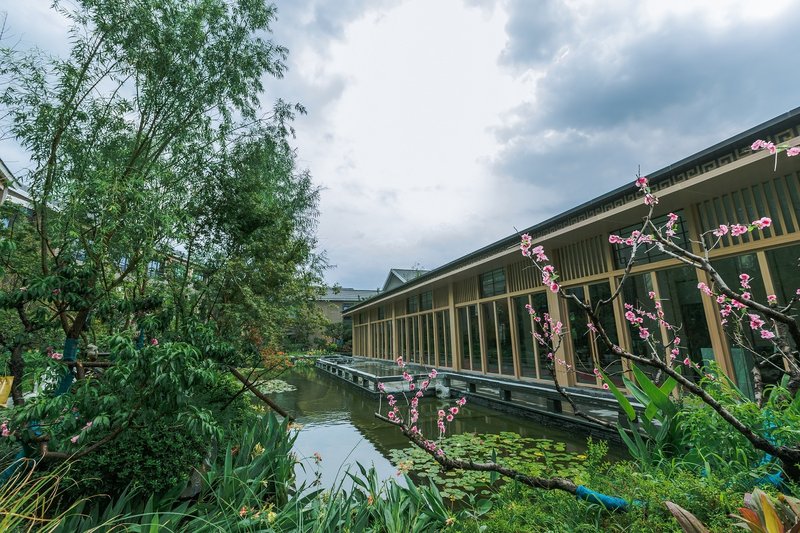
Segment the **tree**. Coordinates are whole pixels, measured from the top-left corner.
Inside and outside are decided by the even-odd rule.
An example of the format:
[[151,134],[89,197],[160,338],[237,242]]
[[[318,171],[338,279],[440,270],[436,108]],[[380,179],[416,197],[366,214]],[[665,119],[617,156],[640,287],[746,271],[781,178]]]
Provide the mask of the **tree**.
[[[275,337],[293,306],[305,306],[322,264],[314,249],[317,191],[306,172],[299,171],[288,141],[293,116],[304,109],[278,100],[267,115],[259,109],[266,78],[281,78],[287,51],[267,38],[275,7],[254,0],[81,0],[68,6],[54,5],[71,23],[71,53],[65,58],[0,49],[0,73],[10,80],[0,99],[7,112],[6,128],[29,152],[33,166],[26,179],[33,201],[31,237],[36,243],[21,260],[32,264],[23,278],[7,278],[0,296],[0,308],[15,312],[18,323],[42,328],[55,322],[66,337],[63,353],[43,360],[55,371],[70,368],[50,398],[41,396],[12,415],[16,434],[41,445],[46,457],[63,459],[91,452],[128,429],[165,416],[180,427],[219,437],[219,426],[202,401],[203,391],[218,384],[228,370],[251,391],[252,382],[234,367],[256,352],[261,336]],[[111,350],[113,361],[90,362],[94,372],[76,358],[77,343],[91,339]],[[71,407],[81,416],[62,416]],[[10,266],[21,272],[23,264],[11,261]],[[87,378],[72,386],[73,375]]]

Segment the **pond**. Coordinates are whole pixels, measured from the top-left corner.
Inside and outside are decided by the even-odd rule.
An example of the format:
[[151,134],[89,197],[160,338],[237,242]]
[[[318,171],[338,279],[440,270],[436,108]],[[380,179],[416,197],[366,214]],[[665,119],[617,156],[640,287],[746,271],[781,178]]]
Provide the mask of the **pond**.
[[[312,483],[317,477],[322,487],[331,489],[341,480],[345,488],[351,487],[346,478],[346,471],[357,472],[356,461],[366,467],[373,465],[381,479],[394,478],[402,481],[402,476],[398,477],[398,471],[409,464],[400,464],[405,451],[410,449],[409,443],[398,429],[374,418],[378,403],[344,381],[312,367],[305,367],[286,372],[281,378],[297,389],[274,394],[275,401],[296,417],[296,422],[302,426],[294,448],[301,462],[296,472],[298,482]],[[542,425],[477,405],[466,404],[451,425],[449,432],[455,434],[466,434],[466,440],[473,438],[471,434],[494,434],[493,438],[508,441],[514,454],[528,454],[531,458],[542,455],[542,451],[556,452],[564,457],[582,456],[586,449],[586,436]],[[422,430],[425,435],[435,436],[436,411],[454,405],[453,400],[448,401],[426,396],[420,403]],[[468,453],[471,444],[463,439],[460,443]],[[433,461],[422,458],[427,462],[436,470]],[[412,469],[419,470],[420,464],[414,464]],[[519,439],[516,435],[535,440]]]

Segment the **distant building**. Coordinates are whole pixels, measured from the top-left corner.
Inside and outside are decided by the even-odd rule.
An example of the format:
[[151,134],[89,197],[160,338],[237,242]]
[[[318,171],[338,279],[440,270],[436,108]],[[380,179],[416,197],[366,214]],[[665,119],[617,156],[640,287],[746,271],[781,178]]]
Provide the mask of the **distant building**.
[[382,293],[396,288],[427,273],[429,270],[411,269],[402,269],[392,268],[389,273],[381,291]]
[[[570,366],[555,365],[560,384],[600,389],[602,384],[593,370],[602,367],[618,376],[631,368],[587,330],[585,315],[569,302],[544,287],[538,273],[520,253],[520,237],[516,233],[400,284],[405,277],[397,268],[390,272],[384,291],[345,310],[345,317],[353,317],[353,355],[390,359],[401,355],[408,361],[465,372],[493,375],[514,379],[550,381],[547,353],[531,337],[536,327],[525,306],[532,306],[540,316],[547,312],[569,330],[555,356]],[[751,151],[751,145],[757,138],[793,146],[800,145],[800,107],[648,175],[651,187],[660,199],[655,212],[655,222],[663,225],[669,212],[679,215],[679,243],[700,254],[699,234],[723,224],[747,224],[761,216],[771,217],[772,227],[735,237],[725,234],[710,255],[713,265],[731,287],[739,287],[739,273],[749,273],[754,297],[761,302],[774,293],[780,302],[790,302],[800,284],[800,158],[780,153],[777,160],[766,151]],[[629,236],[639,225],[646,210],[633,182],[524,230],[544,249],[560,275],[559,283],[565,290],[593,303],[615,292],[624,273],[631,248],[609,242],[609,235]],[[662,301],[668,322],[680,325],[685,357],[696,363],[714,361],[745,393],[752,393],[753,351],[782,365],[773,345],[744,328],[752,352],[732,343],[720,324],[720,304],[699,292],[698,283],[711,283],[706,273],[683,265],[653,247],[641,254],[623,287],[623,301],[649,306],[651,290]],[[628,326],[622,301],[618,300],[601,315],[606,330],[627,350],[640,353],[647,348],[637,332]],[[655,335],[667,335],[654,324]]]
[[364,290],[349,288],[339,288],[337,289],[328,289],[325,295],[321,296],[316,299],[316,303],[322,313],[330,322],[334,323],[343,322],[342,314],[353,306],[379,294],[379,290]]

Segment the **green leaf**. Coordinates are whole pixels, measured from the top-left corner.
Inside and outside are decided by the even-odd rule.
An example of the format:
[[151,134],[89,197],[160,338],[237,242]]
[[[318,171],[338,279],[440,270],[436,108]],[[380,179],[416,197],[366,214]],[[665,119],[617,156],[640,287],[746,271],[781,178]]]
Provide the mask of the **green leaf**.
[[636,413],[630,402],[624,394],[619,390],[606,373],[601,370],[601,375],[603,376],[604,382],[608,385],[611,392],[615,397],[630,421],[634,421],[636,418]]

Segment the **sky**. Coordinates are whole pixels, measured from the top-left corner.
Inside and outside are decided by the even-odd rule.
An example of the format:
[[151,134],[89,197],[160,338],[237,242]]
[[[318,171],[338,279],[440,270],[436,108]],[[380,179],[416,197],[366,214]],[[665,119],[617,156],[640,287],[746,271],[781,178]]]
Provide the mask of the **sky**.
[[[325,273],[327,283],[363,289],[380,288],[391,268],[432,269],[632,181],[639,167],[645,175],[800,105],[800,71],[797,67],[797,30],[800,12],[791,0],[752,2],[730,0],[277,0],[278,18],[273,25],[273,39],[289,48],[288,72],[282,80],[269,80],[263,99],[266,110],[277,97],[304,104],[309,113],[296,119],[294,144],[300,165],[308,169],[321,189],[318,241],[332,267]],[[67,50],[64,21],[48,9],[52,0],[0,0],[0,11],[7,12],[6,31],[21,47],[34,45],[58,53]],[[23,172],[25,158],[13,144],[0,143],[0,156],[14,172]]]

